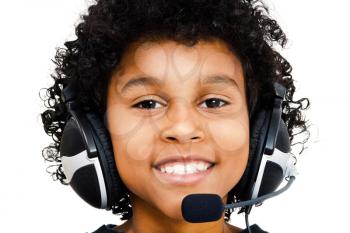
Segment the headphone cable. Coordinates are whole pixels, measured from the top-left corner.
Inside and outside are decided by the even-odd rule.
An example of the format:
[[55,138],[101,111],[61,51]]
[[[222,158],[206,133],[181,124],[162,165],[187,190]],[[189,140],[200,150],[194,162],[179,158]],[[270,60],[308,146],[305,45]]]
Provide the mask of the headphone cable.
[[245,213],[245,218],[246,228],[248,231],[248,233],[251,233],[250,224],[249,225],[249,221],[248,217],[249,219],[249,214],[247,213]]

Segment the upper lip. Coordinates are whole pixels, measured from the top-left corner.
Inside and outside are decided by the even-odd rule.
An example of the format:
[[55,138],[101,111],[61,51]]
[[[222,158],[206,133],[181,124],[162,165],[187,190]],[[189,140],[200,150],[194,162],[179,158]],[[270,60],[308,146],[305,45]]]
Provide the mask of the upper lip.
[[204,156],[198,155],[175,155],[171,156],[168,156],[164,158],[158,160],[154,163],[154,167],[158,169],[161,165],[172,162],[182,162],[184,163],[192,161],[204,161],[213,164],[215,164],[215,161],[212,159]]

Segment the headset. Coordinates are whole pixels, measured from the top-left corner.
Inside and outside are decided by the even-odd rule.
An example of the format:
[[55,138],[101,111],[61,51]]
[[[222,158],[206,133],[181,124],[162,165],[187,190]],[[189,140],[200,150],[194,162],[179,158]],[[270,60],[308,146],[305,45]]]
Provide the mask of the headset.
[[[297,173],[296,166],[296,158],[291,152],[291,147],[287,125],[282,118],[282,107],[285,100],[286,88],[275,81],[274,86],[275,95],[272,102],[270,108],[266,110],[260,109],[255,112],[251,119],[249,155],[246,169],[237,185],[229,193],[235,195],[239,202],[229,206],[242,207],[241,212],[249,213],[253,204],[258,205],[264,200],[277,195],[288,189],[294,180]],[[285,188],[276,191],[284,179],[289,181]],[[245,207],[243,203],[250,203]]]
[[[110,136],[101,116],[93,112],[85,112],[80,108],[75,96],[75,82],[71,82],[63,88],[61,97],[68,110],[67,122],[63,130],[60,147],[60,152],[63,171],[65,177],[64,181],[70,185],[81,198],[94,207],[108,210],[118,203],[123,194],[127,189],[121,180],[116,167]],[[289,136],[286,124],[282,119],[282,106],[286,92],[285,87],[278,83],[274,83],[275,94],[270,108],[257,110],[251,119],[249,156],[246,168],[240,181],[231,191],[241,201],[252,200],[274,192],[285,178],[295,175],[295,160],[291,153]],[[245,213],[250,212],[249,208],[245,208]]]

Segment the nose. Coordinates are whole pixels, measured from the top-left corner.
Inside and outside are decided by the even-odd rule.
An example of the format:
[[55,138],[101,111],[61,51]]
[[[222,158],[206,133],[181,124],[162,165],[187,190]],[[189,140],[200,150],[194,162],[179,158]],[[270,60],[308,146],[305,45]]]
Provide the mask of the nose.
[[181,144],[198,142],[203,140],[205,135],[200,123],[201,123],[199,117],[200,117],[196,111],[192,109],[185,103],[180,103],[175,106],[171,106],[168,111],[167,116],[166,122],[164,126],[161,131],[161,138],[165,141],[171,143],[179,143]]
[[181,133],[177,133],[181,130],[175,130],[171,132],[169,132],[164,134],[163,138],[168,142],[176,142],[181,144],[198,142],[199,141],[203,138],[201,137],[196,135],[199,135],[195,132],[192,132],[188,134]]

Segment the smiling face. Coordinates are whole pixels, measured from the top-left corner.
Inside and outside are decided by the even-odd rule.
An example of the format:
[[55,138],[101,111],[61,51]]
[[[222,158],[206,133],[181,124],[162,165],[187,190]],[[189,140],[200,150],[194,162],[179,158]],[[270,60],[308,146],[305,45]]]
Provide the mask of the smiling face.
[[226,195],[238,182],[243,173],[247,163],[249,144],[249,123],[242,66],[240,62],[223,41],[217,39],[209,41],[199,41],[195,46],[190,47],[168,40],[156,42],[135,42],[125,51],[120,64],[114,73],[108,86],[106,119],[109,132],[111,136],[117,169],[123,182],[132,193],[131,198],[134,215],[148,208],[148,214],[161,215],[173,219],[182,220],[181,209],[181,202],[186,195],[194,193],[216,193],[226,201]]

